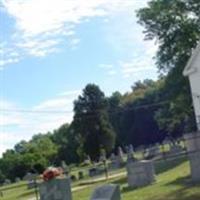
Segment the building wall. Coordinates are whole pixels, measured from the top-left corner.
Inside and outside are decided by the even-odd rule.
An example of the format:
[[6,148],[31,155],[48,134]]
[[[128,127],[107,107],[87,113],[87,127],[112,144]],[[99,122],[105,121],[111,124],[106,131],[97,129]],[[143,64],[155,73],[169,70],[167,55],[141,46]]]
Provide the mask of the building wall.
[[196,72],[189,75],[190,82],[191,88],[192,93],[193,101],[195,112],[198,128],[199,131],[200,129],[200,56],[198,56],[198,57],[194,63],[193,62],[194,67],[198,70]]

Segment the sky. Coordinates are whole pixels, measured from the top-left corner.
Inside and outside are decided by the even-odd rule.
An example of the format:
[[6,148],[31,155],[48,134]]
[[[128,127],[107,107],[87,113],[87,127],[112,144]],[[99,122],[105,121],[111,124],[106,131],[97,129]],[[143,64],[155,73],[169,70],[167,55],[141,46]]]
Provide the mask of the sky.
[[16,143],[22,140],[29,140],[33,134],[42,133],[54,130],[64,123],[72,121],[73,115],[73,101],[80,95],[83,88],[89,83],[93,83],[98,84],[108,97],[115,91],[119,91],[123,93],[130,91],[130,87],[137,81],[147,78],[152,79],[157,79],[158,74],[154,58],[157,48],[155,41],[148,41],[144,40],[143,28],[137,23],[136,10],[146,6],[148,0],[34,0],[0,0],[0,157],[6,149],[13,148]]

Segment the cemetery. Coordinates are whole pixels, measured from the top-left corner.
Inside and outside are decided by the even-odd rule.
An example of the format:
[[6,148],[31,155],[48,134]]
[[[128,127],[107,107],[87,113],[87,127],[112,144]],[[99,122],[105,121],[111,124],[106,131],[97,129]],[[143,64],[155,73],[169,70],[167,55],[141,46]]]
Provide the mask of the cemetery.
[[[179,200],[181,195],[181,200],[196,200],[200,198],[199,159],[199,151],[196,151],[196,144],[199,148],[199,140],[191,141],[192,135],[186,135],[186,145],[190,145],[190,151],[185,151],[180,153],[179,148],[173,157],[170,151],[170,143],[168,148],[165,142],[164,146],[169,151],[162,151],[163,147],[160,145],[160,152],[156,152],[160,155],[164,155],[166,156],[158,159],[143,160],[146,158],[141,156],[141,152],[138,152],[126,147],[126,152],[119,148],[118,154],[107,159],[108,165],[108,178],[106,175],[101,163],[95,165],[95,167],[83,167],[77,168],[74,172],[73,170],[68,174],[63,173],[65,169],[57,168],[50,168],[41,175],[27,174],[21,182],[18,177],[15,184],[10,184],[9,180],[7,180],[4,186],[0,187],[1,194],[0,199],[5,200],[19,199],[26,200],[109,200],[148,200],[152,198],[159,200],[166,199],[175,200]],[[115,162],[114,158],[124,162],[114,167],[112,162]],[[100,172],[95,174],[91,174],[91,169],[95,169]],[[70,178],[73,174],[77,179]],[[119,159],[118,156],[123,156],[123,158]],[[34,180],[36,180],[37,184],[36,186]],[[78,178],[81,175],[81,178]]]
[[[0,190],[0,200],[200,200],[200,25],[200,0],[133,0],[95,1],[53,0],[49,1],[21,0],[4,0],[1,4],[0,14],[10,23],[2,23],[5,27],[3,34],[5,40],[0,46],[0,80],[7,91],[1,94],[0,105]],[[17,65],[16,72],[12,69],[5,70],[5,65]],[[26,71],[28,65],[31,71]],[[105,90],[103,91],[96,82]]]

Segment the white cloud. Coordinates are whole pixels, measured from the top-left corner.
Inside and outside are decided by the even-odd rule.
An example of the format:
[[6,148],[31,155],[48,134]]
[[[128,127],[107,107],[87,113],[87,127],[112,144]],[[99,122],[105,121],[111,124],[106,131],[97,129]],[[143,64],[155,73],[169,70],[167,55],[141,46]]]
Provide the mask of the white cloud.
[[138,50],[133,53],[133,58],[127,61],[120,61],[119,64],[124,78],[128,78],[137,75],[137,76],[142,74],[140,73],[146,73],[148,76],[148,72],[155,72],[153,73],[157,74],[157,69],[155,65],[155,62],[153,58],[155,55],[157,48],[157,47],[155,44],[147,43],[144,47]]
[[117,71],[113,69],[108,71],[108,75],[112,76],[118,73],[117,72]]
[[14,104],[7,101],[0,101],[0,148],[0,155],[7,149],[12,147],[18,142],[24,139],[26,140],[30,139],[33,134],[42,133],[46,133],[47,131],[51,131],[57,128],[64,123],[72,121],[73,115],[73,101],[77,98],[80,93],[80,90],[76,90],[72,91],[66,91],[62,93],[51,99],[44,101],[39,104],[32,107],[27,110]]
[[[15,33],[9,37],[9,40],[4,49],[12,49],[20,55],[20,59],[18,60],[10,60],[10,62],[5,61],[0,64],[5,65],[9,63],[20,61],[19,60],[28,55],[42,57],[58,51],[58,45],[64,41],[60,38],[69,38],[69,45],[72,49],[76,49],[77,45],[80,41],[80,39],[76,37],[75,31],[78,24],[82,23],[96,17],[110,17],[115,16],[119,13],[136,9],[144,5],[147,0],[143,1],[123,0],[88,0],[86,1],[80,0],[9,0],[2,0],[3,9],[10,17],[11,15],[15,22]],[[11,56],[9,52],[9,58]]]
[[79,96],[77,95],[81,94],[81,90],[71,90],[73,91],[68,91],[60,93],[59,96],[67,96],[69,98],[74,98],[74,96]]
[[104,70],[109,76],[113,76],[113,75],[117,74],[117,70],[115,66],[114,68],[114,65],[110,64],[100,64],[99,67],[100,68]]

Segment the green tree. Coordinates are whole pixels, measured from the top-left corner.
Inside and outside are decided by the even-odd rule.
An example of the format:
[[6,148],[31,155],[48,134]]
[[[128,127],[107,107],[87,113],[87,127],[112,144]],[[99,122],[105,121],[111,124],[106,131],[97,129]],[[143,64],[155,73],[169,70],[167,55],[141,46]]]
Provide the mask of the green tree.
[[157,59],[157,65],[162,75],[163,74],[167,74],[166,79],[164,92],[165,99],[171,102],[168,106],[160,109],[155,117],[160,125],[164,124],[167,125],[166,129],[170,132],[183,128],[187,119],[190,119],[190,124],[194,123],[191,95],[188,80],[182,74],[184,68],[191,54],[193,48],[196,46],[197,42],[200,38],[200,18],[199,13],[200,1],[196,0],[153,0],[149,2],[147,7],[138,11],[139,23],[145,27],[145,32],[146,39],[157,40],[158,48],[156,59]]
[[74,116],[73,127],[76,134],[81,136],[83,143],[83,148],[85,153],[89,155],[93,160],[98,158],[100,154],[100,148],[105,148],[106,152],[110,152],[113,148],[115,144],[115,134],[111,125],[109,121],[107,110],[107,102],[104,94],[97,85],[92,84],[88,84],[83,91],[83,93],[74,103],[74,110],[75,114]]
[[78,149],[80,141],[78,139],[76,135],[75,135],[71,125],[67,124],[63,124],[61,127],[54,131],[54,134],[52,135],[52,139],[54,143],[58,146],[58,152],[56,156],[56,161],[59,165],[62,161],[64,161],[68,164],[74,163],[78,163],[79,161]]

